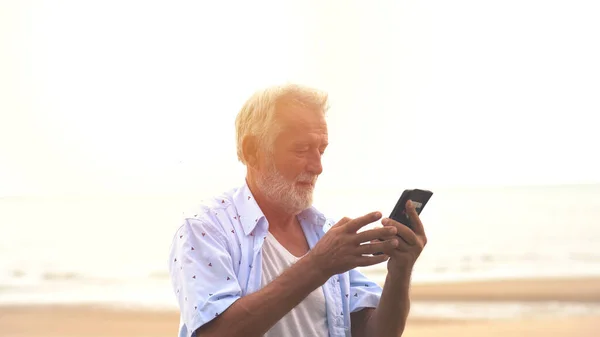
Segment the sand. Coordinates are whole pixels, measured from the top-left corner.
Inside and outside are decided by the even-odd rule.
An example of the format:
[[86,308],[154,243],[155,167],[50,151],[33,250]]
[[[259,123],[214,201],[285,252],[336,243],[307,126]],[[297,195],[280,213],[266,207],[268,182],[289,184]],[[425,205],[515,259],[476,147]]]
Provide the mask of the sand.
[[[63,337],[78,336],[176,336],[179,319],[177,312],[163,312],[136,310],[128,310],[75,305],[71,306],[20,306],[0,307],[0,336],[4,337],[59,336]],[[560,300],[580,302],[600,302],[600,279],[527,280],[519,281],[463,283],[451,284],[417,285],[413,287],[413,299],[426,300],[503,300],[500,295],[507,294],[510,300],[536,301],[541,300]],[[424,337],[439,336],[458,336],[462,337],[481,336],[499,337],[526,336],[554,337],[559,336],[586,337],[600,337],[600,316],[579,316],[575,317],[478,321],[460,321],[437,319],[410,319],[404,336]]]
[[482,300],[491,301],[559,301],[588,302],[600,302],[600,278],[591,277],[574,279],[566,278],[509,280],[478,282],[462,282],[439,284],[425,284],[414,286],[411,292],[411,298],[417,300],[433,300],[474,301]]

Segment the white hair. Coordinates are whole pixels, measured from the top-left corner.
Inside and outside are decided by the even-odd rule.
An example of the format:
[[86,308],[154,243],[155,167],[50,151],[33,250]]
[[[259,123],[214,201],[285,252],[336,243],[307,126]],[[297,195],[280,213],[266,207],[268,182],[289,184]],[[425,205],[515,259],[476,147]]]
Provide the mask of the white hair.
[[318,111],[325,114],[328,108],[328,94],[316,89],[296,84],[286,84],[269,87],[255,92],[245,103],[238,114],[235,121],[236,133],[236,143],[238,160],[245,164],[247,163],[243,151],[242,144],[244,139],[248,136],[253,136],[257,137],[260,147],[264,150],[270,152],[279,130],[276,121],[277,108],[282,106],[298,106],[306,108],[313,111]]

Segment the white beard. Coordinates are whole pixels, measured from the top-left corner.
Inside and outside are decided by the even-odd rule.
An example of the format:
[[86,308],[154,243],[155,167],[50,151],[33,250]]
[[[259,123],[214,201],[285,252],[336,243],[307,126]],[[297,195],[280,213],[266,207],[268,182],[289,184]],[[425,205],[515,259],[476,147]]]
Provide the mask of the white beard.
[[[258,187],[261,191],[271,202],[279,204],[288,212],[295,215],[312,206],[314,187],[317,177],[307,173],[303,173],[290,182],[276,169],[275,165],[271,165],[265,175],[258,175]],[[298,186],[296,182],[312,182],[314,186],[306,187]]]

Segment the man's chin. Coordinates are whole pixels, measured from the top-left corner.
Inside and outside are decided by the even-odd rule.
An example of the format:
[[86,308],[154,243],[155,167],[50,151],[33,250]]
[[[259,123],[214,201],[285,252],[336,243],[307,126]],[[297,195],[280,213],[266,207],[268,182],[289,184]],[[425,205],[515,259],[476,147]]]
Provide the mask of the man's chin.
[[288,205],[283,205],[289,210],[287,211],[293,214],[296,215],[312,207],[312,201],[313,203],[312,197],[308,198],[305,198],[301,200],[303,201],[296,200],[296,202],[292,202],[287,204]]
[[[296,186],[293,185],[289,186],[287,191],[279,190],[280,193],[271,193],[267,188],[262,193],[274,204],[278,204],[281,208],[285,209],[288,213],[296,215],[311,207],[313,202],[313,190],[314,188],[312,184],[302,184],[306,186],[298,186],[301,184],[295,184]],[[298,197],[300,194],[301,198]]]

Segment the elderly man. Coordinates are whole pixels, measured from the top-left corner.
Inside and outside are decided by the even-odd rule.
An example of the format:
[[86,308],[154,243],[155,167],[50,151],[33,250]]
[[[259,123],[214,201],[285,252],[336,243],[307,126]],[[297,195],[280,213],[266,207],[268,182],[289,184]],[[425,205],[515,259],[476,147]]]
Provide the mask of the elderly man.
[[[173,239],[170,255],[170,275],[181,313],[179,336],[217,337],[256,336],[278,337],[299,336],[402,336],[410,306],[409,289],[412,269],[426,242],[423,226],[410,202],[407,206],[414,231],[388,218],[382,220],[383,226],[362,231],[358,229],[383,218],[377,211],[355,219],[343,218],[335,224],[312,206],[313,189],[322,169],[321,159],[329,142],[325,114],[327,107],[327,94],[298,85],[283,85],[259,91],[246,102],[236,119],[237,153],[239,160],[248,168],[244,185],[206,203],[193,217],[186,218]],[[356,267],[374,265],[387,261],[387,277],[383,289],[359,272]]]

